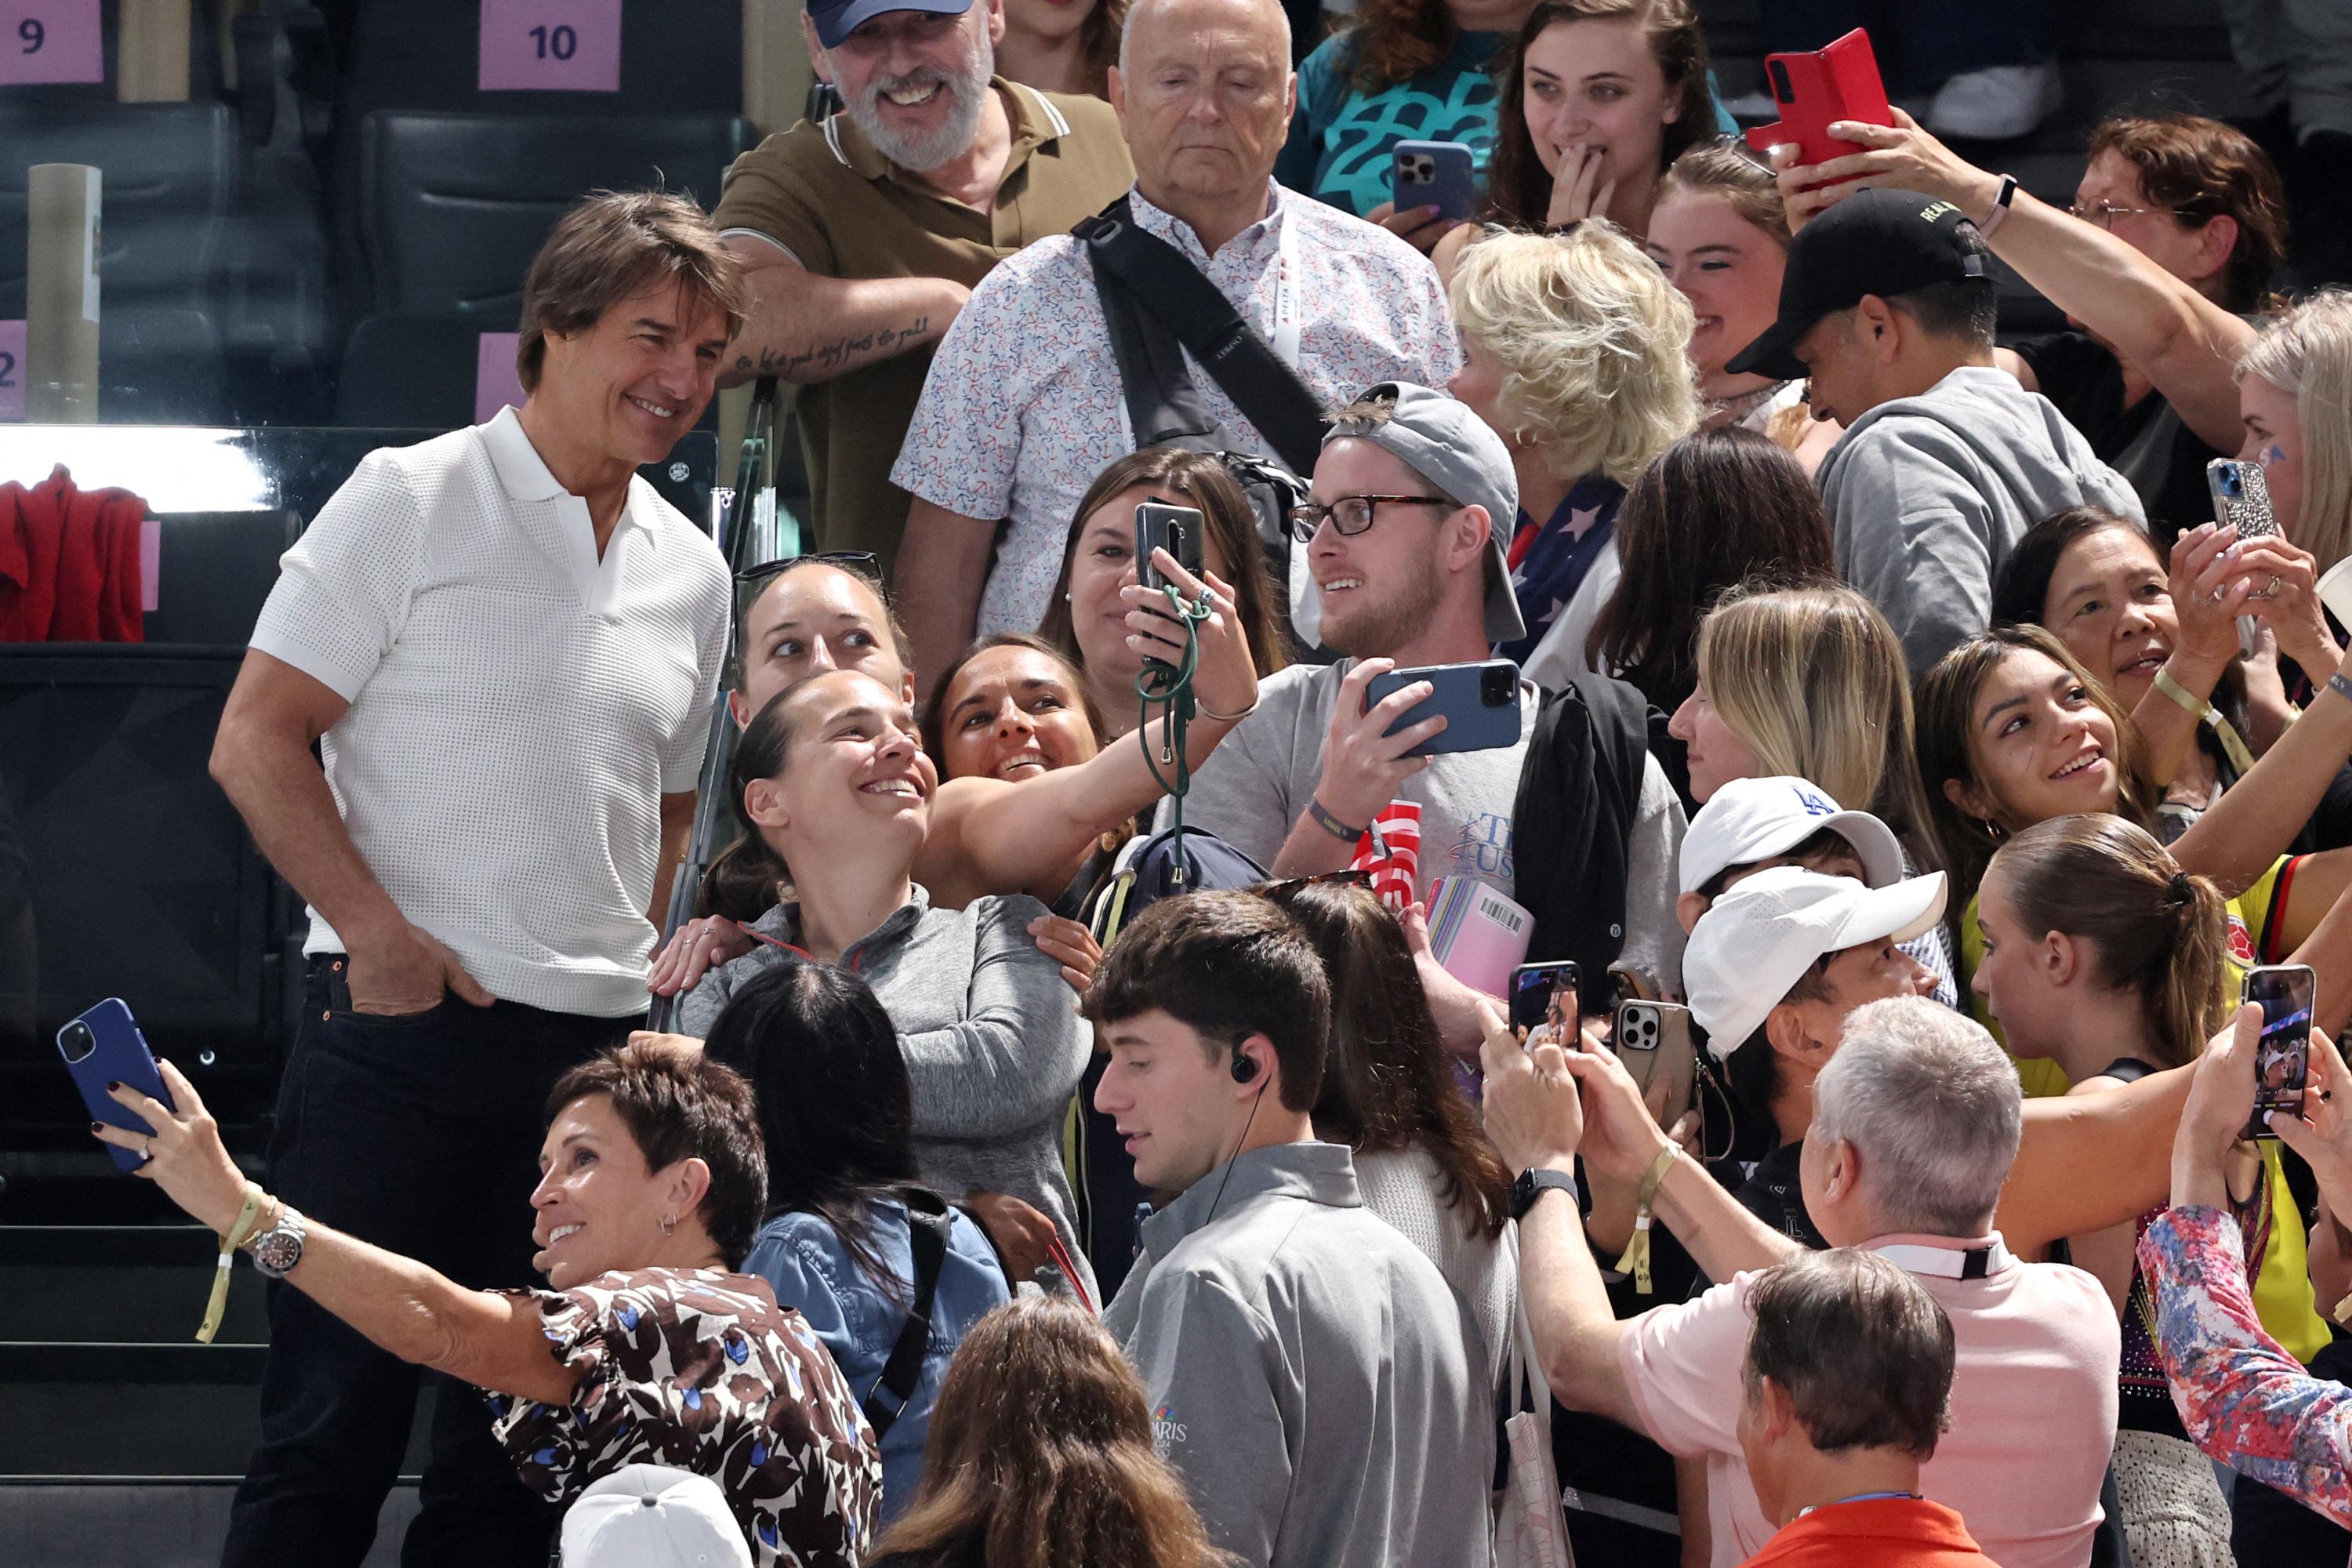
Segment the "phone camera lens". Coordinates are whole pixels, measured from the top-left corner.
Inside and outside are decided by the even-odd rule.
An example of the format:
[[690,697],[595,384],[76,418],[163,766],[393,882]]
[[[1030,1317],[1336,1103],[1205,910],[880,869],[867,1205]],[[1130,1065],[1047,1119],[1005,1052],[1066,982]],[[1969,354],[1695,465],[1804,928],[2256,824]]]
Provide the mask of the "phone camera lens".
[[1486,669],[1482,676],[1481,691],[1483,704],[1487,707],[1503,707],[1516,700],[1516,672],[1512,668]]
[[1774,60],[1767,63],[1774,95],[1780,103],[1786,105],[1793,102],[1795,96],[1785,65],[1781,61]]
[[78,1063],[83,1060],[95,1049],[94,1037],[86,1026],[77,1022],[68,1026],[63,1033],[62,1041],[65,1055],[68,1061]]

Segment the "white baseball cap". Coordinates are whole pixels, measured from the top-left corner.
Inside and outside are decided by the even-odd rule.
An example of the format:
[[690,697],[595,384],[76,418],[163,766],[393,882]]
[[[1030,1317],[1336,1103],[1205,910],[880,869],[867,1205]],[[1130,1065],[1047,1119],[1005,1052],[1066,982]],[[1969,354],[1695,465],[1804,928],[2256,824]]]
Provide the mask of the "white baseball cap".
[[753,1560],[746,1538],[719,1486],[709,1478],[674,1468],[632,1463],[589,1485],[564,1516],[561,1531],[562,1568],[752,1568]]
[[1820,788],[1803,778],[1782,775],[1735,780],[1721,786],[1689,823],[1679,860],[1680,891],[1693,893],[1727,869],[1784,855],[1824,829],[1835,831],[1854,848],[1871,888],[1886,888],[1904,878],[1903,852],[1890,828],[1866,812],[1843,810]]
[[1878,888],[1792,866],[1772,868],[1744,879],[1719,896],[1696,923],[1682,961],[1688,1004],[1707,1038],[1708,1050],[1720,1061],[1748,1040],[1822,956],[1886,938],[1905,942],[1928,931],[1942,916],[1948,889],[1942,871]]

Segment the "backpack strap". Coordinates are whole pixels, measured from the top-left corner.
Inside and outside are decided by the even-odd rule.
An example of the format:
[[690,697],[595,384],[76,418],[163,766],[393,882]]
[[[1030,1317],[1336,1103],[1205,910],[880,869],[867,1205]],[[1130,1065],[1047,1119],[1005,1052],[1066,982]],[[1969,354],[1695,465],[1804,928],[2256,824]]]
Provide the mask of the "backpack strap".
[[[1081,223],[1071,232],[1086,245],[1101,292],[1108,283],[1127,291],[1127,313],[1170,331],[1223,389],[1279,458],[1297,473],[1311,473],[1326,426],[1319,399],[1210,280],[1180,250],[1136,226],[1129,197],[1122,195],[1100,214]],[[1144,356],[1137,361],[1139,374],[1148,366],[1160,392],[1135,430],[1139,446],[1167,411],[1181,421],[1213,429],[1179,354],[1172,370],[1182,378],[1181,394],[1169,368],[1147,337]],[[1119,346],[1119,328],[1112,326],[1113,347],[1118,354],[1131,416],[1138,410],[1138,382],[1129,378],[1129,353]],[[1115,321],[1118,313],[1106,299],[1106,317]]]
[[862,1402],[862,1409],[878,1442],[905,1411],[919,1384],[930,1338],[932,1306],[947,1248],[951,1222],[948,1206],[939,1195],[921,1188],[907,1188],[902,1194],[908,1212],[914,1278],[914,1296],[909,1314],[879,1374]]

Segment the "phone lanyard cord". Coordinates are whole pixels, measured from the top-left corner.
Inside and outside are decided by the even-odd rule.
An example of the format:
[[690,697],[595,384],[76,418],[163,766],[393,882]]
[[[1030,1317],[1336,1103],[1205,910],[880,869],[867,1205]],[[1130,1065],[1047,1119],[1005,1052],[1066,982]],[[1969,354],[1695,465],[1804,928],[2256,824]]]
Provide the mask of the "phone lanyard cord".
[[[1190,787],[1191,775],[1185,742],[1186,729],[1197,710],[1192,685],[1198,663],[1198,626],[1213,612],[1208,600],[1188,601],[1174,584],[1162,584],[1172,616],[1183,628],[1184,647],[1181,662],[1174,666],[1148,658],[1135,681],[1139,705],[1139,735],[1153,779],[1172,800],[1174,879],[1182,880],[1183,803]],[[1165,723],[1165,736],[1158,745],[1152,740],[1153,711],[1158,707]]]

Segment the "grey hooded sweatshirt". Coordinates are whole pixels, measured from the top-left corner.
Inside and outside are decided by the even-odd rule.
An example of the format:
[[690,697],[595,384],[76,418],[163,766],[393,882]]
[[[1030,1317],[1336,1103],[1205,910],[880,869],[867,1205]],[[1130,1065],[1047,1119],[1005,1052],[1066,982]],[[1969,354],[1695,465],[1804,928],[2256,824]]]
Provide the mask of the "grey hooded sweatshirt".
[[1832,521],[1836,562],[1842,576],[1874,601],[1899,635],[1914,676],[1991,621],[1991,581],[2019,539],[2036,521],[2068,507],[2091,503],[2144,521],[2141,501],[2127,481],[2101,460],[2053,404],[1998,368],[1963,365],[1920,395],[1883,404],[1857,419],[1822,461],[1817,479]]
[[1490,1561],[1489,1497],[1495,1452],[1492,1385],[1480,1347],[1467,1341],[1460,1300],[1423,1254],[1363,1206],[1349,1150],[1333,1143],[1306,1142],[1250,1151],[1202,1180],[1142,1226],[1143,1250],[1105,1321],[1143,1377],[1160,1451],[1180,1469],[1215,1544],[1262,1568],[1332,1568],[1343,1564],[1483,1564]]
[[[1058,962],[1041,952],[1025,929],[1045,909],[1029,896],[980,898],[960,911],[932,908],[926,889],[915,883],[911,901],[844,952],[841,963],[869,984],[896,1028],[911,1084],[915,1159],[922,1183],[954,1201],[974,1188],[1009,1194],[1051,1217],[1091,1294],[1095,1286],[1075,1225],[1076,1205],[1060,1157],[1061,1121],[1091,1054],[1091,1026],[1080,1018]],[[734,990],[770,966],[801,960],[762,942],[751,952],[709,973],[679,1000],[677,1028],[704,1037]],[[752,929],[783,942],[798,942],[798,904],[784,904],[760,919]]]

